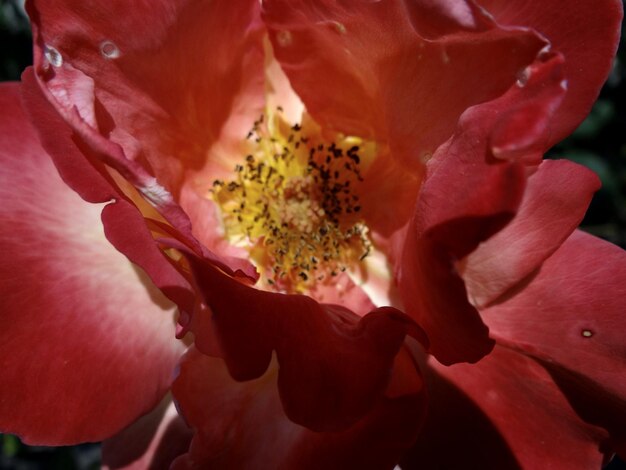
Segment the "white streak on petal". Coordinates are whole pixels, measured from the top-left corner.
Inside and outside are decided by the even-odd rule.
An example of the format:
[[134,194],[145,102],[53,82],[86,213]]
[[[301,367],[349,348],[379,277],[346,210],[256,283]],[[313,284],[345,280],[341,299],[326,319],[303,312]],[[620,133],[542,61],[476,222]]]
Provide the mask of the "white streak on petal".
[[155,207],[157,207],[169,204],[173,202],[173,198],[170,192],[160,185],[156,179],[157,178],[151,178],[145,186],[139,189],[143,196]]

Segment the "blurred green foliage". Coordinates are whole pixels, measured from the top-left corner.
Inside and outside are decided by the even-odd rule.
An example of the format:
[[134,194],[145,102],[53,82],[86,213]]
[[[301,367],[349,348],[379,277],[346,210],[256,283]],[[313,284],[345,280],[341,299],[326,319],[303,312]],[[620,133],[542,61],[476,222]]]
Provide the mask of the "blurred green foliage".
[[59,447],[27,446],[21,443],[17,437],[10,435],[0,435],[0,469],[5,470],[96,470],[100,468],[100,450],[98,444],[85,444],[77,446]]

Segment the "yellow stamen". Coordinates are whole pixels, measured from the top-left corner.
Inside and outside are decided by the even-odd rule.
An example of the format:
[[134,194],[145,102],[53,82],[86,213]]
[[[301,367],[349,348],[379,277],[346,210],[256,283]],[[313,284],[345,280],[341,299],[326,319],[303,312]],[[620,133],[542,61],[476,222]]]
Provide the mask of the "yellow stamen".
[[231,242],[248,247],[252,258],[261,271],[262,279],[277,290],[288,292],[303,292],[315,283],[328,281],[365,258],[372,248],[367,228],[361,216],[358,187],[363,180],[361,170],[363,157],[368,163],[373,157],[373,145],[353,137],[337,139],[329,144],[323,141],[312,122],[313,135],[306,136],[300,124],[289,126],[279,114],[261,116],[247,136],[254,145],[254,149],[243,162],[235,166],[235,177],[230,181],[215,180],[211,194],[221,209],[227,237]]

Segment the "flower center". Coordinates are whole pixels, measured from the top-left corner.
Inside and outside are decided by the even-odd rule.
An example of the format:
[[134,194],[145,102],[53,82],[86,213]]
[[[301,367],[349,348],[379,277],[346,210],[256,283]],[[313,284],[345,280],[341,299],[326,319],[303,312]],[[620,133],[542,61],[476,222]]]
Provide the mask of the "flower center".
[[297,124],[290,126],[284,121],[280,112],[270,115],[261,115],[246,138],[254,145],[243,163],[235,165],[235,177],[230,180],[215,180],[212,189],[213,198],[221,209],[226,235],[232,243],[247,247],[265,282],[278,291],[299,292],[312,288],[316,282],[326,282],[364,259],[370,252],[372,245],[368,235],[368,229],[361,216],[358,188],[362,181],[361,168],[363,158],[369,161],[373,156],[373,146],[355,137],[340,137],[330,142],[323,140],[313,122],[310,136],[305,135],[304,125]]

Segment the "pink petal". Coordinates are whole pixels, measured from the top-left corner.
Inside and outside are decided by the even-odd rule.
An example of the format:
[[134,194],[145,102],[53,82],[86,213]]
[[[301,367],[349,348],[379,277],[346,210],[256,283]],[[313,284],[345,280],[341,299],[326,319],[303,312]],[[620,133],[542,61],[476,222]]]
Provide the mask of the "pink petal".
[[[233,124],[233,115],[239,116],[243,106],[245,113],[260,112],[262,106],[263,74],[262,30],[258,15],[258,2],[254,0],[242,2],[219,1],[206,3],[186,0],[137,2],[131,10],[125,2],[108,2],[66,0],[53,3],[35,0],[30,2],[28,10],[34,24],[36,39],[37,73],[42,74],[47,64],[41,55],[52,47],[62,56],[62,65],[53,68],[53,77],[43,76],[50,87],[57,81],[70,90],[74,85],[65,78],[65,66],[70,65],[93,81],[97,128],[104,136],[121,145],[127,157],[140,163],[156,177],[172,193],[176,195],[184,177],[184,170],[201,168],[206,162],[206,153],[217,140],[225,125]],[[251,122],[246,120],[238,138],[243,139]]]
[[252,381],[241,383],[232,380],[222,362],[190,350],[181,366],[181,372],[173,387],[176,399],[183,414],[196,432],[189,453],[176,461],[173,469],[204,468],[237,469],[248,468],[263,469],[319,469],[352,468],[375,469],[392,468],[403,451],[413,443],[423,417],[424,398],[415,366],[404,350],[402,354],[407,360],[394,370],[394,375],[406,375],[417,378],[419,386],[393,398],[379,397],[371,411],[354,425],[341,432],[315,432],[290,421],[283,411],[276,384],[277,376],[276,364],[263,376]]
[[[379,154],[363,175],[364,180],[358,194],[362,207],[362,214],[368,226],[372,232],[383,237],[388,237],[404,226],[411,217],[419,190],[423,175],[422,169],[411,172],[407,171],[406,166],[394,159],[388,149],[381,149]],[[393,207],[387,202],[393,200]]]
[[539,167],[537,172],[529,178],[527,187],[519,210],[512,222],[494,236],[480,245],[467,259],[463,274],[470,297],[476,306],[484,306],[495,300],[535,271],[565,240],[577,227],[584,215],[593,194],[599,187],[599,181],[596,175],[585,168],[565,160],[553,161],[546,160]]
[[[429,351],[445,364],[463,361],[474,362],[487,353],[494,344],[488,337],[488,331],[475,308],[469,304],[464,283],[459,273],[457,263],[505,226],[517,212],[525,186],[525,171],[522,165],[533,162],[547,132],[545,125],[555,106],[532,106],[533,104],[558,103],[563,93],[560,73],[562,57],[550,56],[532,65],[533,72],[524,87],[515,86],[496,100],[470,108],[463,114],[453,137],[439,148],[428,164],[428,171],[416,205],[413,219],[407,229],[403,255],[399,257],[396,267],[400,293],[405,310],[427,333],[431,346]],[[504,158],[494,158],[493,137],[507,135],[505,148],[517,150]],[[519,126],[518,115],[509,111],[519,105],[531,107],[523,122],[540,123],[532,126],[525,125],[517,132],[502,132],[502,129],[513,129]]]
[[[497,165],[475,175],[464,192],[465,199],[459,197],[459,205],[455,207],[447,202],[449,198],[448,184],[442,187],[443,191],[431,191],[427,180],[416,212],[418,218],[410,225],[405,242],[403,256],[398,274],[399,290],[405,310],[426,332],[431,343],[429,351],[445,363],[464,361],[476,361],[489,352],[493,344],[488,336],[488,332],[475,309],[468,303],[464,283],[454,267],[453,261],[462,257],[481,241],[487,238],[507,222],[514,212],[523,180],[518,167],[509,165]],[[442,180],[453,181],[455,175],[440,173]],[[441,184],[432,179],[433,186]],[[432,222],[423,217],[434,217]],[[470,194],[470,189],[474,189],[474,194]]]
[[428,377],[430,401],[428,417],[415,447],[401,464],[403,470],[441,468],[464,468],[486,470],[516,469],[525,470],[545,469],[582,470],[602,468],[603,456],[597,444],[605,436],[602,431],[583,422],[576,414],[561,391],[556,387],[548,373],[532,360],[497,345],[492,353],[475,365],[459,364],[449,367],[442,366],[433,361]]
[[480,0],[480,4],[492,14],[497,22],[503,25],[527,27],[535,30],[549,40],[553,50],[563,54],[565,58],[565,75],[568,91],[563,103],[558,111],[553,124],[553,130],[548,146],[554,145],[572,132],[588,114],[611,68],[619,40],[623,6],[620,0],[598,0],[593,2],[580,0],[569,1],[565,9],[561,1],[527,0],[512,2],[505,0]]
[[112,179],[106,166],[97,160],[93,152],[89,151],[82,140],[66,123],[48,101],[39,86],[30,69],[23,74],[22,94],[25,107],[31,118],[31,123],[36,121],[42,145],[51,157],[64,182],[73,189],[86,201],[96,203],[115,202],[104,207],[102,218],[105,225],[105,232],[109,241],[132,261],[143,268],[159,288],[184,311],[189,312],[193,310],[194,298],[187,281],[171,264],[157,247],[141,213]]
[[115,470],[119,469],[130,470],[167,470],[175,459],[188,451],[192,435],[191,431],[178,414],[170,396],[166,396],[158,407],[119,433],[103,442],[102,451],[103,468],[107,470]]
[[377,309],[361,318],[343,306],[319,304],[307,296],[278,294],[260,291],[241,283],[217,269],[211,264],[187,255],[198,287],[208,308],[195,315],[190,328],[194,334],[196,347],[205,354],[216,354],[213,342],[217,338],[222,355],[232,376],[237,380],[250,380],[262,376],[268,368],[274,349],[280,366],[278,384],[283,405],[290,420],[318,431],[345,429],[367,413],[387,387],[393,362],[408,333],[425,342],[422,331],[404,315],[390,307]]
[[0,208],[0,236],[5,255],[1,266],[0,367],[3,385],[0,389],[0,430],[18,434],[27,443],[53,445],[100,440],[113,434],[155,406],[169,387],[173,369],[184,348],[174,337],[174,307],[151,282],[144,272],[116,250],[105,238],[100,214],[117,206],[116,202],[103,201],[107,205],[87,203],[64,184],[39,142],[20,105],[18,85],[4,83],[0,88],[0,106],[4,111],[0,118],[2,169],[0,187],[3,203]]
[[623,424],[626,420],[626,350],[623,336],[626,306],[626,253],[619,248],[582,232],[575,232],[543,265],[537,275],[521,292],[504,303],[484,311],[483,316],[497,341],[537,359],[548,369],[565,394],[582,417],[590,422],[607,428],[612,433],[612,445],[625,455],[626,451],[626,432]]
[[[283,0],[265,0],[263,4],[263,18],[268,27],[276,56],[307,109],[322,126],[388,143],[393,154],[409,172],[420,166],[420,155],[431,154],[451,135],[461,113],[470,106],[495,98],[505,91],[515,82],[517,73],[531,63],[545,43],[531,32],[502,30],[469,2],[434,2],[430,0],[411,2],[400,0],[381,2],[357,2],[344,5],[329,1],[315,2]],[[325,83],[333,86],[319,86]]]
[[[80,137],[84,145],[81,149],[94,164],[99,160],[113,168],[139,190],[142,196],[164,216],[196,251],[202,251],[191,225],[201,226],[206,212],[203,207],[184,213],[188,208],[181,199],[183,188],[205,198],[214,179],[221,172],[232,169],[232,158],[245,155],[242,142],[252,122],[257,118],[263,107],[264,75],[262,28],[258,15],[258,2],[251,0],[246,4],[223,1],[206,3],[183,0],[172,2],[141,2],[129,10],[125,3],[78,2],[70,0],[52,3],[35,1],[28,4],[35,41],[35,72],[43,93]],[[218,232],[218,225],[209,225],[211,232]]]

